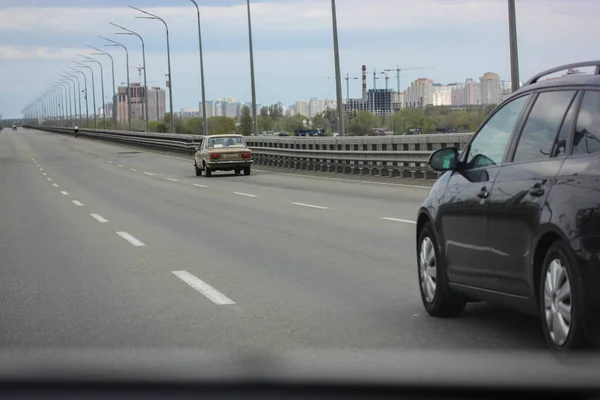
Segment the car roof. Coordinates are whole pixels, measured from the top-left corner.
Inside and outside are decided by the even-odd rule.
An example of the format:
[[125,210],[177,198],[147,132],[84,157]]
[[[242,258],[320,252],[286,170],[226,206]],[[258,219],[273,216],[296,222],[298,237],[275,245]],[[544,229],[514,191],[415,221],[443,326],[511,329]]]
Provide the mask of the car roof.
[[219,135],[210,135],[205,137],[208,138],[217,138],[234,137],[243,137],[243,135],[235,134],[221,134]]

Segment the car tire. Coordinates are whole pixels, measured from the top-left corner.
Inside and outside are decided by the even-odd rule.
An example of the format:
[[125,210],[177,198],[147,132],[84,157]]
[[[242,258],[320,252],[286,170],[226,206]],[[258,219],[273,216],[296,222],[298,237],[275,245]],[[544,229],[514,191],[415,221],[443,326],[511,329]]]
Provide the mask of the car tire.
[[209,167],[205,165],[204,168],[205,172],[205,176],[207,177],[211,177],[212,175],[212,171]]
[[240,175],[241,173],[241,169],[235,169],[235,175]]
[[202,169],[198,168],[196,164],[194,164],[195,171],[195,175],[197,176],[201,176],[202,174]]
[[588,348],[589,344],[584,335],[585,303],[580,277],[573,261],[569,254],[569,250],[563,242],[559,240],[551,245],[544,258],[539,287],[539,300],[543,331],[547,342],[553,350],[562,351]]
[[417,247],[417,262],[420,292],[424,307],[429,315],[436,317],[452,317],[461,315],[466,305],[466,299],[452,292],[448,284],[443,258],[441,257],[437,239],[431,224],[427,222],[420,231]]
[[244,174],[245,176],[249,176],[251,173],[251,168],[249,165],[248,167],[244,167]]

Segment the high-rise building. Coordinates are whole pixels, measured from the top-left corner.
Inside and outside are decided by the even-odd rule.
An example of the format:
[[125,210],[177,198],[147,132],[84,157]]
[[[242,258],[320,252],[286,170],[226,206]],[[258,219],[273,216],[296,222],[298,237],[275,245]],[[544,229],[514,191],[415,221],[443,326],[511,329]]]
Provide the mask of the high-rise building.
[[166,95],[165,90],[158,87],[151,87],[148,91],[148,116],[150,121],[163,121],[165,117],[166,109]]
[[406,89],[405,102],[405,107],[410,108],[424,107],[433,104],[433,80],[426,78],[420,78],[411,83],[410,87]]
[[501,90],[500,79],[499,75],[495,73],[487,72],[480,78],[480,82],[481,104],[485,105],[492,104],[499,104],[500,102]]
[[451,93],[451,104],[454,106],[462,106],[466,104],[465,87],[465,85],[459,84],[458,84],[452,88]]
[[[142,120],[146,119],[146,97],[146,88],[139,83],[132,83],[129,89],[131,100],[131,121]],[[148,90],[148,115],[150,121],[163,121],[166,109],[165,98],[165,91],[159,87],[154,87]],[[117,115],[117,121],[121,123],[128,123],[129,114],[128,111],[127,86],[119,86],[117,96],[117,105],[116,109]],[[107,116],[109,115],[107,111]]]
[[384,89],[372,89],[368,91],[368,108],[373,114],[378,115],[385,115],[393,112],[392,99],[392,91]]
[[309,103],[305,101],[297,101],[294,106],[294,111],[296,115],[300,114],[301,115],[308,116],[309,112]]
[[433,95],[432,93],[433,100],[432,104],[435,106],[448,106],[452,105],[452,90],[457,84],[448,84],[450,85],[435,84],[434,82],[433,87]]
[[307,117],[311,118],[325,111],[325,101],[320,99],[314,98],[312,98],[309,103],[308,106],[308,112]]
[[[215,102],[206,100],[206,109],[207,117],[209,118],[215,116]],[[203,116],[203,111],[202,102],[200,102],[199,105],[199,114],[202,118]]]
[[464,105],[477,105],[481,104],[479,96],[479,84],[469,77],[465,82],[464,90],[464,94],[465,98]]

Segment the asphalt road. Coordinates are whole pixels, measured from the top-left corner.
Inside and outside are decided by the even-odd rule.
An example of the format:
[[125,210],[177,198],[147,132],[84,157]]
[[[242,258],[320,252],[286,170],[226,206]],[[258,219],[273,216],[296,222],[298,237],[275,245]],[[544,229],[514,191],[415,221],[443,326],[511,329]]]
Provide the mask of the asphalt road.
[[415,213],[428,189],[386,184],[351,182],[254,170],[248,177],[219,172],[211,178],[193,176],[193,161],[103,142],[24,129],[0,132],[0,347],[118,348],[147,347],[265,350],[306,349],[530,349],[545,348],[538,319],[485,304],[471,304],[462,318],[436,319],[426,316],[418,292],[415,258]]

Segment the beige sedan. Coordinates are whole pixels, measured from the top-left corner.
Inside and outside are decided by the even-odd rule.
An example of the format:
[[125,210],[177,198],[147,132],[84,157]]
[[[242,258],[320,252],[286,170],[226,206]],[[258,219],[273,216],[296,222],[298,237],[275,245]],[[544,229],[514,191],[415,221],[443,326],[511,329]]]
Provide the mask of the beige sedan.
[[251,171],[251,166],[253,162],[251,150],[247,146],[243,135],[213,135],[204,137],[202,144],[197,150],[194,156],[194,163],[196,176],[201,176],[203,171],[207,177],[211,176],[213,171],[235,171],[236,175],[243,171],[245,175],[250,175]]

